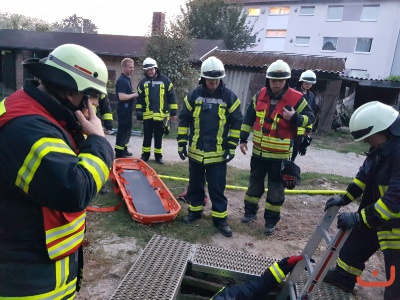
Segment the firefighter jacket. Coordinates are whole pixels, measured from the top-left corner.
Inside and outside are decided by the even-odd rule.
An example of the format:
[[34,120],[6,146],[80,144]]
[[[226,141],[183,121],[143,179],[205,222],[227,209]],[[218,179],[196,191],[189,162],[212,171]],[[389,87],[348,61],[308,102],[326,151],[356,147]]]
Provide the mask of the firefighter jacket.
[[113,128],[113,115],[108,96],[103,94],[100,99],[99,102],[98,108],[103,122],[104,127],[108,130],[112,130]]
[[146,76],[140,82],[138,86],[138,93],[139,95],[137,99],[136,110],[138,112],[142,112],[144,120],[152,119],[156,121],[161,121],[165,118],[176,115],[178,107],[172,82],[170,80],[167,76],[161,74],[157,68],[157,75],[153,78],[149,78]]
[[242,121],[242,114],[240,110],[240,101],[233,91],[225,87],[222,79],[214,94],[209,94],[204,84],[200,85],[189,93],[184,99],[184,103],[179,116],[178,138],[178,147],[185,147],[189,141],[188,154],[189,158],[197,162],[207,164],[216,163],[225,161],[226,151],[232,150],[236,149],[239,139],[240,128]]
[[[309,90],[308,89],[306,94],[303,94],[304,99],[305,99],[315,115],[317,111],[318,107],[316,103],[316,98],[314,93]],[[310,134],[312,130],[313,124],[311,124],[305,127],[299,126],[297,131],[297,135],[300,136],[304,135],[305,133]],[[300,85],[296,90],[302,93],[302,90]]]
[[273,263],[270,267],[265,270],[261,276],[256,279],[247,282],[243,284],[239,284],[225,287],[210,299],[212,300],[254,300],[265,299],[266,295],[270,292],[276,287],[284,280],[286,275],[294,268],[288,264],[287,259],[281,260],[283,261]]
[[[253,154],[262,158],[286,159],[290,157],[292,141],[296,135],[297,127],[301,126],[305,127],[313,123],[314,119],[313,113],[307,102],[300,93],[289,87],[279,96],[275,96],[264,86],[252,99],[252,101],[248,107],[243,123],[241,127],[240,138],[240,143],[246,143],[251,131],[253,131]],[[288,105],[294,108],[295,112],[289,122],[282,118],[283,108]]]
[[85,229],[85,209],[89,202],[97,193],[108,178],[113,159],[113,151],[106,138],[92,134],[85,139],[72,111],[69,110],[37,89],[33,82],[27,82],[24,87],[0,102],[0,163],[1,167],[0,182],[0,298],[8,296],[20,299],[34,299],[54,299],[55,294],[61,299],[70,299],[74,295],[77,282],[77,251],[81,245]]
[[344,198],[348,203],[362,196],[359,211],[365,226],[375,228],[378,232],[378,239],[380,244],[381,250],[388,249],[400,249],[400,197],[399,193],[400,187],[400,137],[389,139],[389,140],[377,149],[371,149],[353,181],[347,188]]

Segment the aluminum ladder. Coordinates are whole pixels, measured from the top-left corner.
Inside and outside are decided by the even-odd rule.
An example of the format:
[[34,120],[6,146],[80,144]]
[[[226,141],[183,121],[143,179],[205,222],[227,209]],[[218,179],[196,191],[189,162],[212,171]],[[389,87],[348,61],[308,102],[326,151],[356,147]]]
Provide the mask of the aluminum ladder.
[[[287,279],[286,282],[276,300],[286,300],[290,298],[292,300],[312,300],[333,299],[337,300],[346,299],[353,299],[352,294],[343,291],[329,284],[322,282],[327,272],[338,256],[340,250],[351,231],[337,230],[335,235],[331,236],[328,231],[331,226],[334,219],[339,210],[339,206],[334,206],[329,208],[321,218],[313,234],[306,245],[302,253],[304,259],[298,263]],[[312,258],[323,239],[327,244],[326,249],[321,257],[315,264]]]

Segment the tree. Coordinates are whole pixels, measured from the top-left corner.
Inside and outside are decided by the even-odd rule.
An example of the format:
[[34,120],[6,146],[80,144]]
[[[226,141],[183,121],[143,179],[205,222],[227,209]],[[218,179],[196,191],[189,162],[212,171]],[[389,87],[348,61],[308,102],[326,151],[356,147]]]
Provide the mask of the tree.
[[193,38],[204,39],[223,39],[227,48],[230,50],[235,50],[244,49],[251,45],[251,33],[252,29],[245,24],[247,14],[242,12],[244,6],[237,4],[229,4],[224,2],[224,0],[194,0],[186,3],[186,11],[181,7],[182,18],[177,22],[179,26],[189,28],[189,36]]
[[195,85],[198,79],[198,72],[190,65],[190,59],[192,56],[192,42],[188,37],[187,30],[175,26],[171,23],[169,27],[163,32],[159,32],[151,36],[147,45],[146,55],[156,60],[161,73],[169,77],[174,85],[175,90],[178,102],[181,102],[186,95]]
[[97,34],[98,32],[98,28],[91,20],[83,18],[84,17],[79,17],[75,14],[73,15],[65,18],[61,21],[53,24],[55,31],[69,32],[78,33],[92,33]]
[[0,12],[0,29],[13,29],[18,30],[41,31],[50,31],[51,25],[45,21],[39,19],[33,18],[18,14],[11,14],[7,12]]

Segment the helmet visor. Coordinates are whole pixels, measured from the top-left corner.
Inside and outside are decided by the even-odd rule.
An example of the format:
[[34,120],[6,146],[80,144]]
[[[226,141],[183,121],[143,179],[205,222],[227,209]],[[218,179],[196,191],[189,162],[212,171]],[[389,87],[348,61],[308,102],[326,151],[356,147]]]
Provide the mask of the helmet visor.
[[210,71],[207,71],[203,72],[203,74],[205,77],[212,78],[219,78],[225,76],[225,71],[223,70],[214,70]]
[[285,79],[290,78],[290,72],[276,71],[271,71],[273,72],[268,72],[267,75],[268,78],[273,78],[271,79],[275,78],[278,79],[280,78]]
[[369,136],[371,131],[372,131],[373,127],[374,126],[369,126],[369,127],[355,131],[352,131],[351,133],[354,139],[357,141]]

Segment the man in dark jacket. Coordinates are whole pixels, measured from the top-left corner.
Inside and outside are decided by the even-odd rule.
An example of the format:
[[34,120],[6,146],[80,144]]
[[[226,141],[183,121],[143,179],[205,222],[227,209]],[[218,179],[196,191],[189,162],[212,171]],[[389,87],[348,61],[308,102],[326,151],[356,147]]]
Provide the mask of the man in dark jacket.
[[162,140],[169,117],[173,123],[177,120],[176,114],[178,107],[175,94],[172,83],[168,77],[161,74],[156,61],[148,56],[143,63],[144,77],[139,84],[138,89],[139,96],[136,107],[137,120],[143,120],[143,129],[144,133],[141,159],[145,161],[149,159],[151,151],[151,141],[154,134],[154,153],[155,159],[158,164],[164,164],[162,153]]
[[[316,77],[315,73],[311,70],[307,70],[301,74],[296,90],[302,93],[304,98],[314,113],[314,118],[316,115],[318,110],[318,106],[316,102],[316,98],[314,94],[310,89],[316,82]],[[300,151],[300,155],[305,155],[307,147],[310,145],[312,139],[311,135],[313,124],[311,124],[306,127],[298,127],[297,134],[296,138],[294,139],[293,150],[291,160],[294,161]]]
[[304,258],[300,255],[285,258],[278,262],[276,262],[266,269],[261,276],[254,280],[249,281],[243,284],[239,284],[231,286],[225,287],[214,296],[210,300],[257,300],[262,299],[285,279],[286,275],[293,270],[297,263]]
[[400,117],[398,112],[393,108],[377,101],[372,101],[358,108],[351,117],[349,127],[355,141],[363,141],[371,146],[364,162],[353,181],[348,187],[345,195],[332,197],[327,201],[325,210],[332,206],[345,206],[361,196],[361,202],[357,212],[346,212],[339,214],[337,224],[339,228],[344,230],[353,229],[340,252],[336,267],[328,272],[324,281],[340,288],[347,292],[352,292],[365,267],[365,262],[379,249],[383,252],[387,279],[384,295],[384,300],[392,300],[399,299],[400,281],[400,200],[399,192],[400,188]]
[[104,62],[90,50],[77,45],[65,44],[54,49],[46,59],[26,59],[22,65],[40,81],[27,81],[22,88],[0,102],[0,299],[74,299],[81,282],[83,263],[82,242],[85,230],[86,207],[107,180],[113,160],[113,151],[104,134],[100,119],[95,114],[91,101],[107,93],[106,88],[108,73]]
[[[233,232],[228,225],[227,199],[224,194],[226,182],[227,163],[234,158],[239,139],[240,128],[242,121],[242,115],[240,109],[240,101],[233,91],[227,88],[220,78],[225,77],[225,70],[221,61],[215,57],[209,57],[202,63],[200,85],[193,90],[185,97],[183,106],[179,116],[178,139],[178,152],[182,160],[189,156],[189,184],[187,192],[187,197],[190,202],[188,215],[182,220],[187,224],[192,223],[201,218],[205,196],[204,186],[207,179],[209,195],[212,203],[212,217],[214,225],[224,236],[231,237]],[[187,143],[190,144],[187,152]]]

